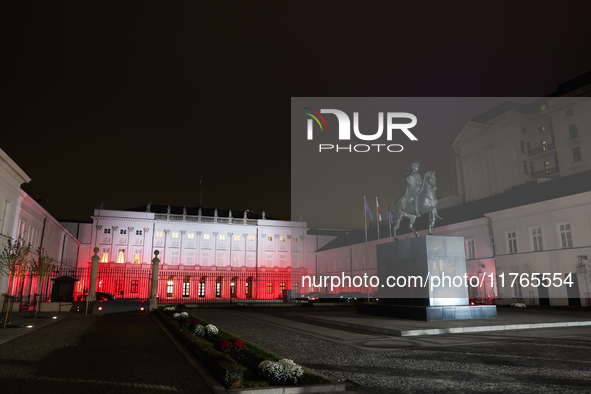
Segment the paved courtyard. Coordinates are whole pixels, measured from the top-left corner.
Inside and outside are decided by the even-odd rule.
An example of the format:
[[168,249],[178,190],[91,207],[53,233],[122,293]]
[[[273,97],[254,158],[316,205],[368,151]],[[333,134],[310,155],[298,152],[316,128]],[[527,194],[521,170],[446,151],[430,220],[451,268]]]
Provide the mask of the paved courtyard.
[[[38,320],[39,324],[44,326],[2,343],[2,337],[7,335],[14,336],[17,329],[9,329],[5,332],[0,331],[0,393],[78,393],[202,393],[207,394],[211,392],[193,368],[162,330],[151,314],[115,314],[102,316],[78,314],[60,314],[61,320],[48,324],[48,319]],[[24,320],[21,313],[13,321],[37,323],[34,319]]]
[[[200,308],[188,310],[193,314],[257,345],[346,383],[348,394],[425,393],[451,392],[470,393],[589,393],[591,385],[591,327],[553,328],[399,337],[331,325],[330,321],[360,320],[354,308],[309,308]],[[0,330],[0,393],[211,393],[203,380],[162,330],[151,314],[114,314],[105,316],[61,313],[54,322],[47,319],[34,321],[34,330],[20,329]],[[591,313],[552,311],[536,314],[532,312],[500,311],[498,322],[591,320]],[[426,326],[431,322],[392,321],[388,324],[402,328]],[[22,313],[13,320],[29,322]],[[376,324],[368,316],[364,323]],[[325,322],[311,318],[321,316]]]

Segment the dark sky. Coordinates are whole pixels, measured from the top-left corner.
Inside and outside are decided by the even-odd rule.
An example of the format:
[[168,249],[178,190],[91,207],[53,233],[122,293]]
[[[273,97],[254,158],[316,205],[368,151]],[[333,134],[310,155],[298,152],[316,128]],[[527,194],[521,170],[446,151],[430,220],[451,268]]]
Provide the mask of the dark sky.
[[589,7],[584,1],[523,1],[515,2],[434,1],[430,2],[279,2],[84,2],[37,3],[29,2],[2,6],[5,32],[3,59],[8,68],[3,79],[3,123],[0,145],[33,180],[22,188],[34,197],[48,198],[47,210],[60,219],[87,219],[103,200],[107,209],[121,209],[150,203],[195,206],[199,203],[199,179],[203,173],[203,205],[211,208],[266,211],[268,217],[290,219],[290,97],[544,96],[556,90],[557,85],[591,70]]

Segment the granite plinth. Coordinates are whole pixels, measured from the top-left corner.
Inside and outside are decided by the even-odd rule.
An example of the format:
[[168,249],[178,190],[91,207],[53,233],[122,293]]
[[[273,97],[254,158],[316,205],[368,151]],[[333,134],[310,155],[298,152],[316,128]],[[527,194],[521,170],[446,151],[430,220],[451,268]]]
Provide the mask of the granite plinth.
[[402,318],[416,320],[432,321],[453,320],[486,319],[492,319],[497,317],[497,312],[496,305],[453,306],[418,306],[402,305],[380,304],[363,304],[358,306],[358,313],[361,314],[388,317]]

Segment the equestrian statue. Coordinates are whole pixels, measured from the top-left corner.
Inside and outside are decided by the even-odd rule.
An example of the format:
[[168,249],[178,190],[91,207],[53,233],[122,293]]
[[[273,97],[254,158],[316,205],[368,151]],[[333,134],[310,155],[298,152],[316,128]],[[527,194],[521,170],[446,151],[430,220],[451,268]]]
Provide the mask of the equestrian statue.
[[442,220],[442,218],[438,215],[436,206],[438,202],[436,194],[436,178],[434,170],[426,173],[423,180],[418,172],[419,168],[419,163],[412,163],[412,171],[406,173],[407,189],[405,195],[400,199],[395,202],[395,207],[396,221],[394,229],[394,237],[397,241],[396,232],[400,226],[400,222],[403,217],[408,217],[410,221],[409,228],[414,232],[416,237],[420,236],[413,226],[416,218],[425,213],[430,213],[429,229],[428,234],[432,235],[431,229],[434,225],[436,218]]

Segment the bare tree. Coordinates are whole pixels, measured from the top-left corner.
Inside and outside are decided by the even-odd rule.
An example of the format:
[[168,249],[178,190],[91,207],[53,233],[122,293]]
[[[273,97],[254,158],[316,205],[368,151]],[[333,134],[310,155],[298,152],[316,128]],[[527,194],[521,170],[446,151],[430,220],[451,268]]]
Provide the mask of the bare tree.
[[37,261],[33,260],[31,263],[31,272],[32,276],[37,278],[37,289],[38,293],[34,316],[36,318],[40,309],[43,292],[46,280],[50,277],[53,272],[55,268],[51,261],[53,261],[46,252],[42,249],[38,249],[38,257]]
[[3,325],[5,328],[8,321],[8,314],[11,309],[11,299],[14,282],[15,279],[24,276],[26,270],[29,263],[29,255],[31,248],[31,244],[25,241],[21,236],[17,240],[9,239],[0,256],[0,273],[9,277],[9,282],[7,290],[7,294],[8,300],[6,313],[3,319],[4,320]]

